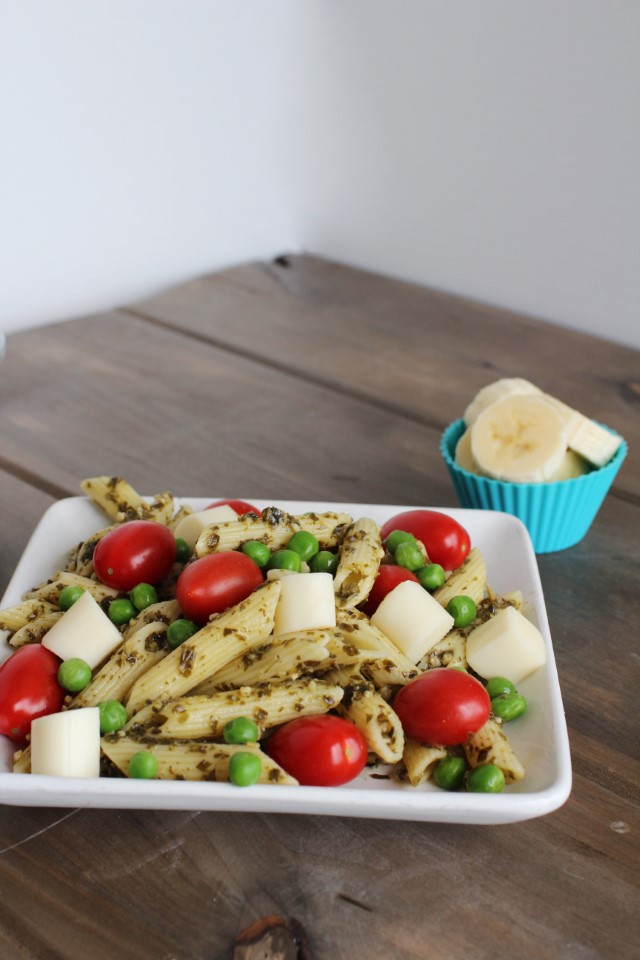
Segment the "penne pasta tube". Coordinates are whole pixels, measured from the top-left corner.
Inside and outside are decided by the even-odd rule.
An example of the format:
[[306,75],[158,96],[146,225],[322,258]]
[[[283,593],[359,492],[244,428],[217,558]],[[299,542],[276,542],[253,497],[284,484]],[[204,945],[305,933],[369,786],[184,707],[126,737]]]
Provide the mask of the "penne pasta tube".
[[0,610],[0,630],[5,630],[13,632],[36,621],[46,615],[57,611],[58,607],[50,602],[39,598],[33,598]]
[[349,684],[345,689],[345,696],[336,709],[338,713],[358,727],[364,736],[369,750],[385,763],[395,763],[402,759],[404,744],[404,732],[398,716],[380,694],[367,682]]
[[150,519],[166,524],[172,519],[174,510],[174,498],[168,491],[155,496],[152,503],[148,503],[127,481],[120,477],[99,476],[83,480],[79,486],[114,522],[118,523],[134,519]]
[[420,671],[439,667],[458,666],[467,669],[466,650],[466,640],[467,632],[466,628],[454,628],[441,640],[436,643],[431,649],[427,651],[417,665]]
[[198,557],[214,552],[235,550],[248,540],[258,540],[265,543],[273,550],[286,546],[292,535],[301,529],[311,533],[318,539],[321,549],[328,549],[339,545],[352,518],[347,515],[330,512],[319,514],[311,513],[298,516],[291,515],[275,507],[270,507],[262,511],[262,516],[257,518],[251,515],[247,515],[234,521],[210,525],[204,528],[196,543],[195,552]]
[[318,630],[312,630],[293,635],[284,635],[278,638],[270,637],[265,641],[260,639],[257,644],[242,653],[213,674],[192,693],[210,693],[230,687],[250,686],[263,682],[281,682],[313,673],[329,658],[329,650],[325,643],[325,636],[330,631]]
[[99,541],[118,525],[114,524],[97,531],[85,540],[81,542],[70,552],[65,570],[88,578],[93,572],[93,555]]
[[474,768],[482,764],[494,764],[502,770],[507,784],[521,780],[524,776],[524,769],[514,752],[502,727],[492,716],[477,732],[470,734],[464,746],[464,751],[469,765]]
[[245,600],[216,617],[184,643],[137,679],[129,694],[126,706],[130,716],[138,711],[148,702],[158,699],[177,697],[193,689],[232,660],[246,651],[262,637],[266,638],[273,631],[274,615],[280,589],[280,582],[274,581],[259,587]]
[[209,695],[180,697],[167,702],[159,701],[149,705],[133,716],[124,731],[136,737],[158,737],[163,739],[221,738],[226,723],[238,717],[248,717],[256,723],[260,732],[300,716],[321,714],[333,709],[342,700],[344,691],[340,686],[319,680],[307,679],[289,683],[251,687]]
[[399,773],[399,779],[408,779],[412,786],[416,786],[430,779],[436,764],[447,756],[447,750],[443,747],[428,745],[407,737],[405,741],[402,759],[403,765]]
[[359,610],[338,609],[336,628],[341,634],[345,644],[350,645],[354,650],[370,654],[374,660],[388,661],[408,680],[418,675],[416,667],[402,651],[377,628]]
[[138,752],[144,750],[153,754],[158,764],[156,779],[215,781],[228,781],[229,760],[237,752],[251,752],[261,757],[262,769],[258,783],[281,785],[297,785],[297,781],[287,773],[254,744],[233,745],[184,741],[170,743],[154,742],[147,739],[140,740],[116,734],[103,737],[101,743],[103,753],[126,777],[130,760]]
[[26,599],[38,598],[46,600],[58,606],[59,596],[64,587],[71,585],[81,587],[91,594],[98,603],[106,599],[113,599],[120,595],[118,590],[104,585],[96,580],[67,571],[57,571],[51,579],[39,585],[24,595]]
[[27,774],[31,772],[31,747],[29,745],[24,748],[15,752],[13,756],[13,761],[12,768],[14,773],[25,773]]
[[340,550],[339,561],[334,580],[334,590],[338,607],[353,608],[366,599],[375,581],[384,552],[378,524],[367,518],[361,518],[353,523],[346,531]]
[[33,622],[27,624],[14,632],[9,641],[10,646],[17,648],[32,643],[40,643],[51,628],[63,615],[62,611],[53,609],[53,612],[47,613]]
[[153,621],[142,626],[130,635],[114,652],[93,677],[89,684],[68,703],[69,708],[96,706],[106,700],[124,701],[135,682],[156,664],[165,658],[170,652],[166,640],[167,622]]
[[479,548],[473,547],[470,551],[462,565],[450,575],[443,586],[434,591],[433,596],[442,606],[446,608],[450,600],[455,596],[463,595],[468,596],[478,605],[485,596],[487,573],[484,558]]

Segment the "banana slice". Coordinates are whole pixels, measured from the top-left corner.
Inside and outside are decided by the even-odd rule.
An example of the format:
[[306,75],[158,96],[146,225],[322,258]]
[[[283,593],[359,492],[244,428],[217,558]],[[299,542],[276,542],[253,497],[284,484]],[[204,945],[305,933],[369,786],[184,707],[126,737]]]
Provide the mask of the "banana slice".
[[479,416],[473,425],[471,435],[471,453],[480,470],[492,478],[506,481],[535,483],[549,480],[561,467],[567,448],[567,432],[561,416],[540,393],[510,395],[486,408]]
[[570,449],[565,454],[565,456],[558,471],[549,478],[549,482],[555,482],[575,478],[590,472],[591,468],[590,464],[583,458]]
[[569,446],[574,452],[597,467],[601,467],[608,463],[622,443],[622,437],[611,433],[594,421],[582,416],[581,423],[569,440]]
[[467,471],[473,473],[478,473],[478,468],[471,451],[471,428],[467,428],[458,441],[455,450],[455,461],[458,466]]
[[463,418],[467,426],[471,426],[477,419],[481,413],[491,405],[510,396],[529,394],[538,394],[542,391],[535,385],[523,378],[503,378],[489,384],[482,388],[476,395],[464,412]]

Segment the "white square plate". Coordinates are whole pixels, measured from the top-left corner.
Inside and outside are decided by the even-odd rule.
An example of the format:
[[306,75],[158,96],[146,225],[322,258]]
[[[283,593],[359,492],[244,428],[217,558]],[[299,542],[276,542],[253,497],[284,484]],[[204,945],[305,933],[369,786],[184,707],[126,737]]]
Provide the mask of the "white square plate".
[[[225,783],[115,779],[70,779],[11,773],[12,742],[0,736],[0,803],[33,806],[217,810],[331,815],[474,824],[496,824],[520,821],[549,813],[564,804],[571,790],[571,766],[567,732],[550,634],[536,560],[526,528],[516,517],[488,511],[437,508],[456,519],[469,531],[473,545],[480,547],[486,561],[489,583],[496,594],[521,589],[525,603],[524,612],[539,628],[547,645],[547,664],[518,686],[528,703],[527,714],[508,725],[509,738],[526,771],[526,777],[500,794],[474,794],[444,791],[429,783],[416,788],[379,778],[385,767],[367,768],[359,778],[340,788],[304,787],[257,785],[241,789]],[[89,499],[78,497],[59,501],[49,508],[36,528],[2,600],[2,607],[18,602],[23,593],[50,576],[64,564],[68,549],[104,525],[104,515]],[[279,501],[276,505],[292,513],[333,510],[359,517],[368,516],[379,523],[410,507],[377,505]],[[197,509],[203,509],[212,499],[183,498]],[[273,505],[273,501],[253,501],[260,508]],[[9,653],[8,645],[2,644],[0,659]]]

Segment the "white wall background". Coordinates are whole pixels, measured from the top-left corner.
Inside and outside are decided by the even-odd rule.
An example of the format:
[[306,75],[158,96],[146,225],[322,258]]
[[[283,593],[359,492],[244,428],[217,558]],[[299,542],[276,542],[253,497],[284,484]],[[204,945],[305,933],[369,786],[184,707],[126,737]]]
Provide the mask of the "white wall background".
[[126,303],[186,278],[235,263],[300,249],[476,298],[640,347],[640,188],[639,65],[640,5],[634,0],[315,0],[182,0],[20,0],[0,0],[0,327],[10,330]]

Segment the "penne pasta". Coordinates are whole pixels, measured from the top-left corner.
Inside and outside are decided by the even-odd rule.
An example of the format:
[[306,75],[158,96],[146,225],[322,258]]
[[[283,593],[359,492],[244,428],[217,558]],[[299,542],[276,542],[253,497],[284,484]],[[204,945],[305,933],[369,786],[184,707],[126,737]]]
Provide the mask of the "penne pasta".
[[434,591],[433,596],[445,609],[452,597],[461,595],[468,596],[478,605],[484,597],[486,590],[487,571],[485,562],[481,552],[478,548],[474,546],[470,551],[462,565],[450,575],[443,586]]
[[339,545],[352,518],[347,515],[330,512],[319,514],[311,513],[298,516],[291,515],[275,507],[271,507],[262,511],[262,516],[257,518],[250,514],[233,521],[210,525],[204,528],[195,546],[195,555],[200,557],[210,553],[237,549],[247,540],[258,540],[268,545],[270,549],[275,550],[285,546],[294,533],[302,529],[311,533],[318,539],[321,549],[328,549]]
[[297,781],[287,773],[254,744],[233,745],[187,741],[168,743],[141,740],[116,734],[103,737],[101,743],[103,754],[126,776],[129,763],[134,755],[142,750],[152,753],[158,764],[156,779],[192,780],[201,781],[228,781],[229,762],[234,753],[245,752],[256,754],[261,759],[262,769],[258,783],[281,785],[297,785]]
[[251,686],[263,682],[279,682],[296,679],[319,670],[330,655],[323,636],[330,631],[311,630],[292,635],[284,635],[280,637],[269,637],[265,642],[263,638],[210,676],[205,682],[193,690],[193,694],[210,693],[231,687]]
[[436,764],[447,756],[447,752],[445,748],[422,743],[407,737],[405,742],[402,760],[402,767],[398,774],[399,779],[407,778],[412,786],[417,786],[431,778]]
[[152,503],[148,503],[127,481],[120,477],[100,476],[86,479],[80,483],[81,488],[114,522],[118,523],[134,519],[150,519],[167,525],[172,518],[174,511],[174,499],[170,493],[164,492],[155,496]]
[[494,764],[502,770],[507,784],[521,780],[524,776],[524,769],[514,752],[502,727],[494,718],[490,718],[476,733],[470,734],[464,746],[464,751],[469,765],[474,768],[482,764]]
[[138,678],[130,691],[126,704],[130,716],[148,702],[158,699],[179,696],[193,689],[232,660],[250,648],[259,639],[268,637],[273,629],[275,609],[280,591],[280,585],[277,581],[260,586],[248,598],[211,621],[188,640]]
[[41,598],[33,598],[0,610],[0,630],[5,630],[13,632],[36,621],[45,616],[58,610],[57,606]]
[[69,702],[68,707],[73,708],[95,706],[106,700],[114,700],[125,701],[134,683],[168,655],[169,651],[166,639],[167,623],[160,621],[153,621],[142,626],[125,640],[91,679],[90,683]]
[[338,606],[351,609],[366,600],[377,576],[381,560],[384,555],[379,525],[367,518],[362,518],[350,525],[345,534],[340,550],[338,565],[334,580],[334,590]]
[[319,680],[308,679],[289,683],[251,687],[208,695],[180,697],[166,702],[160,701],[150,704],[132,717],[124,731],[136,737],[157,737],[163,739],[185,739],[218,738],[222,736],[225,724],[238,717],[250,717],[256,724],[261,734],[269,728],[300,716],[322,714],[335,707],[342,699],[344,692],[340,686]]
[[9,641],[10,646],[17,648],[28,644],[41,642],[43,638],[51,628],[63,615],[62,611],[54,610],[51,612],[47,613],[30,623],[26,624],[22,627],[14,632]]
[[60,592],[67,586],[78,586],[88,591],[98,603],[107,599],[114,599],[120,595],[118,590],[102,584],[96,580],[67,571],[57,571],[50,580],[39,585],[24,596],[29,599],[43,599],[58,606]]
[[385,763],[395,763],[401,760],[404,747],[404,733],[398,716],[371,683],[364,682],[352,682],[346,687],[344,697],[336,709],[339,714],[353,723],[364,735],[369,751]]

